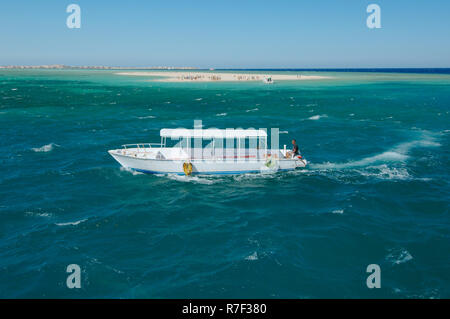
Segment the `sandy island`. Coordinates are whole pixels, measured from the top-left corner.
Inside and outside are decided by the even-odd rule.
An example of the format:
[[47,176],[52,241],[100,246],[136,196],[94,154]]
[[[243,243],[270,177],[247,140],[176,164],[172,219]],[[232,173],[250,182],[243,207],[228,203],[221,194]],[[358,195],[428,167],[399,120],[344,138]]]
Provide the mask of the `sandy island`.
[[145,76],[164,77],[161,79],[153,79],[150,81],[173,82],[213,82],[221,81],[225,82],[232,81],[262,81],[266,78],[270,77],[273,81],[286,80],[313,80],[328,79],[331,77],[324,76],[292,74],[277,74],[243,73],[226,73],[198,72],[185,72],[121,72],[116,74],[120,75],[135,76]]

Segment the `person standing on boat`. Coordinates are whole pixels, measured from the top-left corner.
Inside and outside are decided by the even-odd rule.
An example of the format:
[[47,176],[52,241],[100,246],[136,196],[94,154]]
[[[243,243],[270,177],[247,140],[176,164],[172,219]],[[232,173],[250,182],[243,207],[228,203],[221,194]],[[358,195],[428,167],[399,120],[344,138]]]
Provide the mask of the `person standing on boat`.
[[294,157],[298,155],[300,155],[299,149],[295,139],[293,139],[292,142],[293,148],[291,153],[292,155],[292,157]]

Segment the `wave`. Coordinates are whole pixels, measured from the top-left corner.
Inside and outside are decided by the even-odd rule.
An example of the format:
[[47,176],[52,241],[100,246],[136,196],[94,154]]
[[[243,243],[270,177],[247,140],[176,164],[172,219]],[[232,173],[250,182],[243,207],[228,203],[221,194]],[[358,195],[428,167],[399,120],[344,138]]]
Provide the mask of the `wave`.
[[67,226],[71,225],[74,226],[86,221],[88,219],[81,219],[83,220],[79,220],[74,222],[58,223],[54,223],[58,226]]
[[51,217],[53,216],[49,213],[39,213],[30,211],[26,211],[28,212],[25,212],[25,215],[37,217]]
[[358,170],[357,172],[366,177],[374,177],[379,179],[394,180],[407,180],[412,178],[406,168],[389,168],[386,164],[378,166],[369,166],[364,170],[360,171]]
[[220,114],[216,114],[216,116],[225,116],[228,114],[226,113],[218,113]]
[[253,261],[254,260],[258,260],[258,256],[257,252],[255,252],[250,255],[246,257],[245,256],[245,260],[249,260]]
[[138,119],[153,119],[157,117],[150,115],[148,116],[138,117]]
[[259,108],[253,108],[255,109],[250,109],[246,110],[247,114],[249,112],[254,112],[259,110]]
[[320,120],[318,119],[329,117],[325,114],[321,115],[315,115],[308,118],[308,120]]
[[59,147],[59,145],[53,143],[49,143],[51,144],[48,144],[38,148],[33,148],[31,149],[35,152],[49,152],[53,150],[55,146],[56,147]]
[[413,259],[413,256],[405,249],[399,248],[401,249],[391,249],[389,254],[387,255],[385,259],[389,262],[394,265],[405,263]]

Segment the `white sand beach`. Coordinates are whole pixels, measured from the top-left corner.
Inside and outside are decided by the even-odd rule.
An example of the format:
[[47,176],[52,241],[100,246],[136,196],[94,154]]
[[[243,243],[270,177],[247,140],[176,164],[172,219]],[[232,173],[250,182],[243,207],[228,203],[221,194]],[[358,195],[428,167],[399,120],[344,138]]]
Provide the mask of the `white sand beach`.
[[213,82],[252,81],[262,81],[266,78],[270,77],[273,81],[286,80],[313,80],[328,79],[331,77],[324,76],[293,74],[273,74],[251,73],[231,73],[225,72],[221,73],[215,72],[216,73],[208,72],[187,72],[185,71],[181,72],[177,71],[163,72],[121,72],[116,74],[120,75],[133,76],[162,77],[163,78],[151,79],[151,81],[170,82]]

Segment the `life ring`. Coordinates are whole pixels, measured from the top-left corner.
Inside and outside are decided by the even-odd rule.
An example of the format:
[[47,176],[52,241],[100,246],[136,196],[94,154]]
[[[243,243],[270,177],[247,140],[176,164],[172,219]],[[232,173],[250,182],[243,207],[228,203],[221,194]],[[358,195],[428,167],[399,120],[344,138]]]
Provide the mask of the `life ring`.
[[183,164],[183,170],[186,176],[188,176],[192,174],[192,172],[193,168],[192,163],[186,162],[184,163]]

